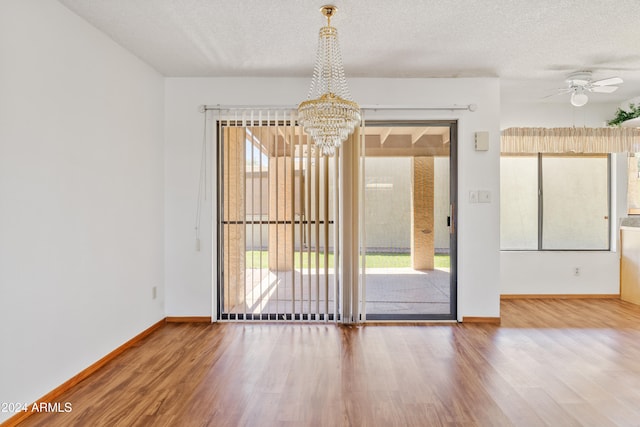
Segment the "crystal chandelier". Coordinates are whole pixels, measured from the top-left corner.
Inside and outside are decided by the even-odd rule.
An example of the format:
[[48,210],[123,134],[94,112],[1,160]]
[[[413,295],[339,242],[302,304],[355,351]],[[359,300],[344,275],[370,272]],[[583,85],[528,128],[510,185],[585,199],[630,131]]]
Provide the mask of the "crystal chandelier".
[[321,12],[327,19],[327,26],[320,28],[318,46],[313,77],[307,99],[298,105],[298,121],[303,127],[306,133],[312,137],[316,146],[320,149],[323,155],[331,156],[339,146],[353,131],[356,125],[360,120],[360,108],[351,98],[346,82],[338,40],[337,28],[331,26],[331,17],[338,11],[335,6],[328,5],[321,8]]

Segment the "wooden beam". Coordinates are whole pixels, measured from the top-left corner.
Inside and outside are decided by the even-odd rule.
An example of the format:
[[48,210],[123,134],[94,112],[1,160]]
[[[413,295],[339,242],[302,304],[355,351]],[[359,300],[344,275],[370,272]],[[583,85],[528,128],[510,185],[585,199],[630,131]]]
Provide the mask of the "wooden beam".
[[440,148],[444,145],[442,141],[442,135],[423,135],[418,141],[413,144],[413,146],[418,147],[427,147]]
[[420,128],[415,128],[411,134],[411,143],[414,144],[424,135],[426,134],[426,130],[427,128],[422,127]]
[[448,144],[450,141],[450,134],[448,130],[447,131],[447,132],[443,134],[442,135],[442,141],[443,145]]
[[366,148],[366,155],[372,157],[412,157],[416,156],[439,157],[447,157],[450,155],[448,146],[438,148],[428,147],[404,148]]
[[365,138],[365,149],[371,149],[375,148],[379,149],[382,148],[381,140],[381,136],[379,135],[366,135]]
[[412,147],[411,139],[411,135],[393,134],[387,137],[385,141],[382,145],[382,148],[386,149],[393,148],[406,148],[408,149]]
[[387,139],[391,134],[393,130],[392,126],[388,128],[383,128],[385,129],[381,132],[380,137],[381,145],[384,145],[385,144]]

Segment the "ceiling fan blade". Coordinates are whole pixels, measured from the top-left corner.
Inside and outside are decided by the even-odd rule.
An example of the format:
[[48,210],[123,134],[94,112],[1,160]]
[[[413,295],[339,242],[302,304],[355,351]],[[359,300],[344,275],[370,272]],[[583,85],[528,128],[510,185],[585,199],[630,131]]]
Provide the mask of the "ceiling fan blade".
[[616,77],[611,77],[613,78],[609,78],[600,80],[592,81],[590,84],[597,87],[613,85],[622,84],[623,82],[622,78]]
[[619,88],[616,86],[596,86],[591,88],[588,90],[592,92],[603,93],[610,93],[614,92]]
[[556,96],[561,95],[572,92],[574,90],[570,88],[563,88],[561,89],[557,89],[557,92],[543,97],[540,99],[544,99]]
[[561,89],[563,90],[558,90],[558,92],[554,93],[550,94],[552,95],[543,96],[543,97],[539,99],[542,99],[553,98],[554,96],[563,95],[570,92],[571,91],[567,90]]

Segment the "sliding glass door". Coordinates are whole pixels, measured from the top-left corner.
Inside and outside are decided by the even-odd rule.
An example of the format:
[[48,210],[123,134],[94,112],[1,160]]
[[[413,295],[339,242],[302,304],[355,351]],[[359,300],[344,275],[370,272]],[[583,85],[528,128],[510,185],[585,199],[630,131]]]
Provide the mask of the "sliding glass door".
[[455,123],[366,123],[363,179],[364,281],[366,320],[410,320],[455,319],[455,265],[456,243],[454,222],[455,206]]
[[294,111],[239,111],[217,122],[218,254],[217,312],[219,320],[289,320],[359,322],[370,320],[410,320],[455,319],[456,297],[455,162],[456,122],[419,122],[369,123],[356,131],[332,157],[322,156],[296,122]]

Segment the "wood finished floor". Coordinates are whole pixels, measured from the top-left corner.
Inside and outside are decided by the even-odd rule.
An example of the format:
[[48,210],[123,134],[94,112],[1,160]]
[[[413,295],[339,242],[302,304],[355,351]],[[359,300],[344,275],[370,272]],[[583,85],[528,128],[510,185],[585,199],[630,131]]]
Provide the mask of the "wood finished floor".
[[25,421],[21,426],[455,426],[578,426],[640,426],[640,307],[617,300],[511,300],[502,302],[502,326],[464,324],[454,325],[342,327],[320,324],[168,324],[56,400],[73,404],[71,414],[36,414]]

